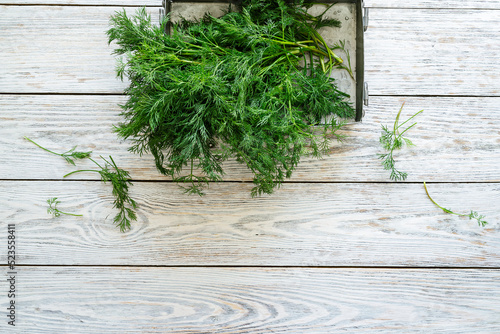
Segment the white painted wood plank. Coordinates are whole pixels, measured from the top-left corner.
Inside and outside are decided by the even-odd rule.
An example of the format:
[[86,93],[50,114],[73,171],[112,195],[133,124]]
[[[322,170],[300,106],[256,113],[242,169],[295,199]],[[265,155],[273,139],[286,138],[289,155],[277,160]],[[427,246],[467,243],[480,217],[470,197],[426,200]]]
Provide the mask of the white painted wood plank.
[[500,95],[500,68],[496,57],[500,52],[500,37],[499,30],[500,12],[488,10],[438,10],[378,9],[370,10],[370,21],[368,30],[365,35],[365,58],[366,80],[370,87],[370,94],[381,95],[458,95],[475,96]]
[[[491,182],[500,180],[500,98],[418,98],[372,97],[363,122],[349,124],[344,132],[348,137],[343,144],[333,143],[329,155],[320,160],[307,158],[302,161],[292,177],[293,181],[328,181],[348,182],[371,181],[384,182],[389,181],[389,172],[383,169],[377,155],[383,152],[379,143],[381,125],[391,125],[402,103],[406,101],[402,119],[406,118],[419,110],[425,109],[416,120],[418,124],[407,134],[415,143],[416,147],[399,151],[395,156],[398,168],[409,173],[408,181],[473,182]],[[81,151],[94,150],[94,157],[112,155],[121,167],[130,171],[133,178],[143,180],[170,180],[157,172],[152,157],[147,155],[141,157],[127,151],[128,143],[120,141],[111,127],[121,121],[118,104],[125,101],[125,96],[62,96],[0,95],[0,102],[0,155],[7,157],[0,166],[1,179],[61,179],[63,175],[75,169],[61,158],[49,154],[23,139],[27,136],[50,149],[63,152],[76,145]],[[225,164],[226,180],[251,180],[252,176],[243,165],[230,161]],[[92,162],[86,161],[79,164],[82,168],[92,167]],[[92,178],[96,176],[80,174],[79,179]]]
[[444,8],[477,9],[500,9],[500,1],[496,0],[445,0],[447,1],[439,0],[414,0],[410,1],[390,0],[364,0],[365,6],[368,7],[397,8]]
[[[51,334],[66,333],[227,333],[304,333],[327,334],[339,332],[376,333],[492,333],[500,331],[500,321],[498,317],[500,285],[500,273],[496,270],[364,270],[338,269],[184,268],[77,268],[58,267],[40,268],[24,267],[18,269],[17,330],[23,333]],[[2,330],[11,332],[4,318],[0,325]],[[0,305],[5,314],[7,298],[2,298]],[[6,270],[2,267],[3,278]]]
[[[372,95],[500,95],[499,65],[495,57],[500,51],[500,39],[497,28],[500,18],[498,11],[484,10],[436,10],[374,9],[370,13],[370,27],[366,34],[366,79],[370,85]],[[0,24],[5,33],[0,37],[0,41],[5,47],[0,56],[0,60],[4,65],[0,70],[0,92],[121,93],[126,85],[115,78],[114,71],[115,63],[111,54],[112,48],[107,45],[105,33],[108,27],[109,16],[120,7],[35,6],[28,12],[24,6],[0,6],[0,14],[4,18]]]
[[115,78],[115,60],[111,54],[113,48],[107,44],[106,30],[108,26],[109,18],[120,7],[83,7],[39,6],[30,7],[18,6],[0,6],[0,14],[2,18],[0,22],[2,52],[0,54],[0,92],[86,92],[90,93],[107,92],[122,92],[126,85]]
[[[58,5],[81,6],[114,6],[129,7],[136,6],[134,7],[147,6],[155,6],[160,8],[162,4],[161,0],[95,0],[0,0],[0,4],[13,5]],[[31,9],[26,8],[27,12]]]
[[[414,0],[410,2],[395,0],[364,0],[365,6],[370,7],[395,8],[449,8],[472,9],[500,9],[500,2],[497,0],[449,0],[445,1],[439,0]],[[161,0],[107,0],[104,2],[101,0],[0,0],[0,4],[21,5],[27,4],[32,5],[77,5],[100,6],[104,5],[109,6],[113,5],[118,6],[161,6]]]
[[[422,184],[362,184],[357,183],[325,184],[286,184],[275,195],[252,199],[249,194],[252,184],[230,183],[212,184],[203,197],[185,195],[176,185],[169,183],[135,182],[130,195],[139,203],[138,218],[128,233],[121,233],[113,224],[112,220],[116,212],[112,207],[111,186],[96,182],[73,182],[1,181],[0,186],[0,230],[6,231],[8,223],[15,223],[18,242],[18,263],[29,265],[233,265],[298,266],[353,266],[500,267],[500,184],[429,184],[429,191],[437,202],[457,212],[468,213],[474,209],[487,217],[489,224],[485,229],[467,218],[445,214],[427,198]],[[59,209],[66,212],[82,214],[83,218],[64,216],[53,218],[46,213],[46,199],[57,196],[61,202]],[[7,233],[1,233],[0,244],[7,244]],[[6,264],[6,252],[0,252],[0,260]]]
[[[0,30],[5,32],[0,37],[0,43],[3,47],[0,60],[3,65],[0,69],[0,93],[11,92],[46,92],[65,93],[69,92],[102,93],[121,93],[127,85],[116,78],[115,71],[116,59],[111,54],[113,47],[108,45],[106,32],[109,28],[109,17],[117,11],[121,11],[121,7],[29,6],[0,6],[0,15],[4,18],[0,22]],[[158,22],[158,8],[148,8],[154,22]],[[214,15],[219,14],[225,5],[212,5]],[[126,8],[131,15],[135,12],[136,8]],[[198,4],[193,6],[207,8],[206,4]]]

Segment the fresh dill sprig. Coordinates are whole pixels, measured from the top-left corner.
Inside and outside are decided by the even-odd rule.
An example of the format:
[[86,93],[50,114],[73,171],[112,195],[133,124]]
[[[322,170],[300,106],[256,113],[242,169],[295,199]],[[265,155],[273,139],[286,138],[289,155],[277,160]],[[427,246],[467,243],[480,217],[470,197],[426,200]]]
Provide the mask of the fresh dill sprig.
[[63,157],[69,164],[75,165],[75,161],[72,159],[83,159],[90,158],[92,151],[84,152],[75,151],[75,150],[77,146],[75,146],[71,149],[63,153],[60,153],[54,152],[44,147],[43,147],[29,138],[25,136],[24,138],[49,153]]
[[346,44],[345,40],[340,40],[339,42],[335,44],[332,48],[332,50],[334,50],[338,49],[343,51],[346,55],[347,65],[343,63],[338,64],[337,67],[340,68],[345,69],[354,80],[354,75],[352,70],[351,63],[350,53],[346,46]]
[[393,126],[391,129],[386,126],[382,125],[382,133],[379,140],[383,148],[389,152],[382,154],[378,154],[378,158],[382,160],[382,164],[385,170],[391,170],[390,179],[397,181],[406,180],[408,173],[400,171],[396,169],[396,163],[393,155],[395,150],[399,150],[405,146],[409,147],[414,146],[411,140],[402,136],[410,129],[418,123],[415,122],[402,131],[401,127],[407,123],[423,111],[421,110],[413,115],[407,120],[400,124],[399,120],[404,104],[403,103],[397,115]]
[[[74,159],[83,159],[87,158],[99,167],[99,170],[79,170],[71,172],[63,176],[64,178],[75,173],[84,172],[96,172],[100,174],[102,182],[111,182],[113,188],[112,193],[115,198],[114,203],[114,208],[120,209],[114,219],[114,223],[121,228],[119,229],[123,232],[131,228],[131,220],[135,221],[137,218],[135,211],[137,205],[135,201],[129,196],[128,191],[131,184],[130,176],[128,172],[118,167],[111,156],[109,156],[109,161],[100,156],[105,163],[103,167],[89,156],[93,152],[81,152],[75,151],[76,146],[70,150],[63,153],[57,153],[43,147],[27,137],[23,137],[42,149],[52,154],[63,157],[68,163],[75,165]],[[55,197],[46,201],[49,205],[47,212],[57,218],[62,214],[77,216],[82,216],[76,214],[66,213],[57,209],[57,205],[61,202]]]
[[137,208],[137,204],[129,195],[129,187],[132,183],[128,172],[118,167],[112,157],[109,155],[109,161],[104,158],[105,157],[100,156],[105,163],[103,166],[91,158],[88,158],[101,169],[97,170],[77,170],[64,175],[64,178],[76,173],[85,172],[95,172],[100,174],[102,183],[111,182],[113,188],[112,193],[115,198],[113,207],[119,210],[118,214],[114,218],[114,223],[119,227],[122,232],[129,230],[131,226],[131,221],[138,220],[134,210]]
[[57,200],[57,197],[55,197],[47,200],[47,204],[50,206],[47,209],[47,213],[52,215],[54,217],[59,217],[61,214],[73,216],[82,216],[84,215],[78,214],[69,213],[61,211],[57,208],[57,205],[61,203],[61,202]]
[[430,195],[427,188],[425,181],[424,184],[424,188],[427,195],[430,200],[438,207],[446,213],[447,213],[459,216],[467,217],[471,220],[476,220],[478,224],[478,225],[483,227],[487,225],[488,223],[484,220],[485,216],[481,215],[477,212],[472,210],[468,214],[464,214],[456,213],[439,205]]
[[[334,138],[339,123],[324,123],[325,119],[335,118],[342,119],[354,117],[355,112],[345,93],[340,91],[329,73],[344,62],[325,41],[316,29],[325,26],[339,26],[339,20],[310,15],[307,11],[309,5],[301,0],[242,0],[239,12],[229,11],[219,19],[206,14],[201,20],[172,23],[170,36],[164,33],[165,21],[158,27],[152,23],[144,8],[138,10],[135,16],[129,17],[124,10],[111,16],[111,27],[107,32],[110,41],[116,44],[115,54],[123,56],[117,67],[117,76],[130,82],[125,91],[128,101],[122,106],[124,121],[115,128],[120,138],[132,140],[130,151],[140,154],[151,152],[160,173],[170,176],[190,193],[201,194],[204,186],[214,181],[220,181],[224,173],[222,163],[233,156],[254,174],[252,196],[271,193],[293,174],[302,156],[309,155],[320,157],[328,152],[328,138]],[[319,134],[318,127],[324,127],[326,134]],[[187,176],[181,172],[185,169],[191,169]]]

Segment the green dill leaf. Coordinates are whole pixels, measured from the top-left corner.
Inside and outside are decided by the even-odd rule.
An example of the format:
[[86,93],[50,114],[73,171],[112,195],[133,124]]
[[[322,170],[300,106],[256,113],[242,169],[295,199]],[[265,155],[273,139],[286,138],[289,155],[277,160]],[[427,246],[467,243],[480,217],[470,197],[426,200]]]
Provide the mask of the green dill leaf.
[[395,160],[393,156],[395,150],[399,150],[406,146],[409,147],[414,146],[413,142],[409,139],[402,136],[411,128],[417,124],[415,122],[402,131],[399,129],[405,124],[423,111],[423,110],[420,111],[411,116],[408,120],[400,124],[399,120],[404,104],[404,102],[397,115],[391,130],[388,126],[382,125],[382,131],[379,140],[381,146],[389,153],[381,154],[377,154],[378,158],[382,160],[382,165],[384,169],[390,171],[390,179],[394,181],[403,181],[407,179],[408,173],[397,170]]
[[77,214],[64,212],[59,210],[57,207],[61,202],[60,201],[59,202],[57,197],[52,197],[54,198],[51,198],[46,201],[49,206],[47,209],[47,213],[51,215],[55,218],[60,216],[62,214],[72,216],[82,216],[81,214]]

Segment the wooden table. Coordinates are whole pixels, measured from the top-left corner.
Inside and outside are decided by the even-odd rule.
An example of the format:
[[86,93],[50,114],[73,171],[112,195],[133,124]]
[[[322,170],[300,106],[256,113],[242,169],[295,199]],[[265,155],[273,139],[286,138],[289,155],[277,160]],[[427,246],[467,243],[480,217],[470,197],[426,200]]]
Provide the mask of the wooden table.
[[[160,0],[0,0],[0,146],[0,238],[2,281],[0,285],[0,333],[411,333],[500,333],[500,28],[500,0],[470,0],[428,1],[365,0],[371,14],[366,39],[366,79],[370,86],[370,104],[363,122],[349,124],[343,132],[350,137],[342,144],[334,144],[324,160],[305,159],[290,181],[273,195],[252,199],[249,194],[251,174],[235,162],[226,163],[226,181],[211,185],[205,197],[187,196],[166,178],[157,174],[151,156],[134,156],[110,129],[120,120],[118,104],[125,101],[122,91],[127,85],[114,78],[115,61],[105,35],[110,15],[125,5],[132,13],[136,6],[148,5],[157,14]],[[123,234],[114,226],[111,189],[89,173],[62,180],[74,167],[32,145],[22,137],[27,136],[47,147],[62,151],[76,145],[83,150],[92,150],[94,155],[110,155],[133,176],[132,195],[139,203],[138,218],[131,231]],[[424,108],[409,136],[417,147],[397,153],[398,167],[410,174],[406,182],[392,183],[377,157],[381,124],[390,124],[405,100],[404,118]],[[466,218],[446,214],[428,200],[421,182],[426,181],[434,198],[449,209],[466,213],[472,209],[484,214],[489,224],[485,229]],[[16,251],[15,298],[7,297],[11,270],[7,265],[8,224],[15,224]],[[58,196],[61,208],[84,216],[51,218],[46,212],[46,199]],[[7,308],[11,299],[16,303],[16,327],[8,326]],[[91,168],[88,160],[78,167]]]

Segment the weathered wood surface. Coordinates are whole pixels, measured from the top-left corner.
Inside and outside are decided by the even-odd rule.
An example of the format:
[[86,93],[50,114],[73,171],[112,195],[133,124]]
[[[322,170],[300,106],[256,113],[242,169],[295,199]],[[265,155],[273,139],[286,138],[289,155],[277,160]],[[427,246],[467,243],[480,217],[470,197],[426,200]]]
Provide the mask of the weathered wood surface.
[[[500,331],[499,307],[500,272],[496,270],[422,270],[298,269],[228,268],[114,268],[20,267],[18,271],[19,304],[17,326],[18,333],[179,333],[261,333],[303,333],[328,334],[340,332],[363,333],[495,333]],[[7,327],[4,320],[0,325],[4,331]],[[3,300],[0,305],[4,310],[7,304]]]
[[[154,6],[160,8],[162,4],[162,0],[96,0],[0,0],[0,4],[13,5],[56,5],[79,6],[91,6],[95,7],[112,6],[129,7],[150,6]],[[25,9],[29,11],[31,9]]]
[[0,54],[0,92],[51,92],[55,93],[74,92],[96,93],[101,92],[122,92],[127,85],[116,79],[114,71],[116,63],[111,55],[112,47],[108,47],[106,32],[110,15],[121,8],[117,7],[34,6],[29,8],[22,6],[0,6],[0,24],[2,52]]
[[[370,27],[366,33],[366,79],[369,83],[371,95],[473,95],[500,96],[499,64],[496,57],[500,50],[500,37],[498,30],[500,16],[496,10],[439,10],[381,9],[373,8],[371,12]],[[5,46],[0,55],[0,92],[35,93],[45,92],[64,93],[121,93],[126,85],[115,78],[114,70],[115,62],[111,54],[113,47],[107,45],[106,32],[110,15],[121,8],[112,7],[34,6],[28,11],[24,6],[0,6],[0,15],[4,18],[0,23],[0,28],[4,32],[0,38],[0,43]]]
[[[445,1],[439,0],[415,0],[411,1],[389,0],[364,0],[365,6],[368,7],[395,8],[433,8],[488,9],[500,9],[500,2],[497,0],[449,0]],[[74,5],[97,6],[140,6],[161,6],[161,0],[107,0],[104,2],[101,0],[0,0],[0,4],[21,5],[27,4],[30,5]]]
[[395,8],[410,8],[414,9],[427,8],[458,8],[463,9],[467,8],[472,9],[500,9],[500,1],[496,0],[422,0],[403,1],[397,0],[364,0],[365,6],[368,7]]
[[370,11],[369,28],[365,35],[366,80],[370,87],[370,94],[381,95],[439,95],[500,96],[499,68],[496,59],[500,49],[500,36],[498,28],[500,16],[497,10],[444,10],[379,9],[375,8]]
[[[6,222],[15,223],[18,237],[18,263],[33,265],[201,265],[332,266],[500,267],[500,184],[428,184],[429,190],[437,202],[458,212],[469,213],[472,208],[485,215],[490,224],[485,228],[479,227],[475,221],[443,213],[427,198],[422,184],[367,184],[357,183],[323,184],[286,184],[275,195],[252,199],[249,195],[252,184],[230,183],[212,184],[203,197],[185,195],[174,183],[136,182],[131,190],[131,195],[139,203],[138,218],[130,232],[122,233],[111,223],[115,213],[110,186],[97,182],[69,182],[1,181],[0,186],[0,214],[5,230]],[[46,199],[58,196],[61,211],[83,214],[83,217],[52,217],[46,213]],[[6,244],[6,234],[0,234],[0,244]],[[0,252],[0,259],[5,261],[6,253]]]
[[[473,182],[491,182],[500,180],[500,170],[498,163],[500,156],[500,98],[466,98],[372,97],[363,122],[348,125],[343,132],[349,137],[341,144],[334,142],[330,153],[321,160],[311,158],[303,160],[292,177],[292,181],[323,181],[354,182],[365,181],[388,182],[388,171],[383,170],[377,154],[383,152],[379,143],[381,125],[390,125],[402,103],[406,102],[401,119],[405,119],[419,110],[425,109],[415,120],[419,123],[407,135],[417,144],[414,148],[402,150],[395,155],[399,169],[409,173],[408,181]],[[1,179],[60,179],[75,168],[59,157],[49,154],[22,138],[26,136],[51,149],[62,152],[76,145],[81,150],[93,150],[96,157],[100,155],[112,155],[121,167],[130,171],[133,178],[139,180],[170,180],[157,172],[152,156],[141,156],[127,152],[128,143],[120,141],[111,127],[121,121],[119,103],[125,102],[126,96],[108,96],[0,95],[0,132],[5,135],[0,137],[0,155],[9,157],[0,166]],[[225,164],[226,180],[250,180],[252,176],[243,165],[232,161]],[[95,179],[95,175],[75,174],[74,179]],[[81,167],[92,167],[92,163],[88,161],[79,163]]]
[[[332,146],[332,155],[323,160],[304,160],[290,182],[272,196],[250,199],[248,181],[251,175],[232,161],[226,166],[228,182],[212,184],[204,198],[184,196],[177,187],[157,174],[150,157],[140,157],[125,152],[128,144],[119,142],[109,128],[119,120],[117,104],[126,98],[119,95],[126,85],[114,78],[114,60],[105,35],[110,15],[123,6],[151,5],[155,21],[160,1],[32,0],[0,0],[0,24],[0,153],[4,158],[0,166],[0,226],[5,232],[7,223],[16,223],[18,263],[35,267],[18,266],[18,333],[325,333],[348,332],[385,333],[438,332],[499,333],[500,250],[499,227],[500,101],[498,11],[499,1],[418,1],[365,0],[370,9],[370,26],[366,34],[366,75],[372,97],[363,123],[350,124],[343,132],[350,136],[344,144]],[[131,194],[139,203],[139,219],[125,235],[112,225],[112,197],[109,186],[96,181],[59,181],[73,167],[22,139],[26,135],[53,149],[81,148],[94,150],[94,155],[111,154],[136,179]],[[418,147],[398,153],[399,168],[410,173],[408,183],[390,183],[376,156],[380,125],[391,123],[402,101],[406,100],[405,116],[424,109],[410,135]],[[489,226],[483,229],[468,219],[445,214],[427,199],[420,181],[424,181],[445,182],[428,184],[431,194],[443,206],[464,213],[473,208],[486,216]],[[83,216],[52,218],[46,214],[46,199],[56,196],[61,200],[60,208]],[[8,289],[5,278],[1,288],[0,308],[6,310]],[[57,6],[15,6],[15,4],[49,3]],[[3,319],[0,332],[13,332]],[[213,268],[209,266],[261,266],[238,268]],[[0,243],[5,246],[7,234],[2,233]],[[5,264],[6,252],[0,252],[0,261]],[[2,278],[7,276],[7,267],[2,266]]]

